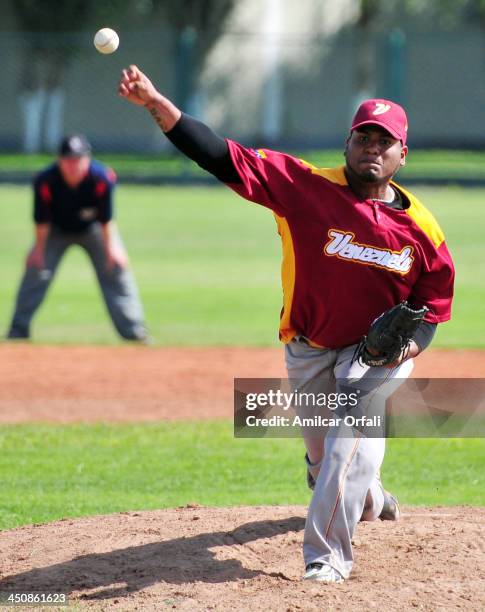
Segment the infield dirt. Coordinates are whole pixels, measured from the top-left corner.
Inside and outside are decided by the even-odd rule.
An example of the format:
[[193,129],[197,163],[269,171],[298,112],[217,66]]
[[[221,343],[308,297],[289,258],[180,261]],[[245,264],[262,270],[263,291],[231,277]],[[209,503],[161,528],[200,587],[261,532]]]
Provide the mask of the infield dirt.
[[[485,610],[485,508],[462,507],[405,508],[401,522],[360,523],[354,539],[356,567],[349,581],[332,585],[302,582],[302,546],[305,506],[212,508],[194,506],[151,512],[132,512],[25,526],[0,533],[0,591],[67,591],[74,609],[125,610],[345,610]],[[180,349],[141,347],[49,347],[6,344],[0,347],[1,375],[0,423],[39,421],[49,422],[144,421],[171,419],[232,418],[233,377],[284,377],[283,361],[280,349],[215,348],[211,349]],[[449,377],[451,361],[453,377],[484,377],[485,351],[429,351],[417,360],[414,377]]]
[[[79,346],[38,346],[22,343],[0,345],[0,390],[0,423],[41,421],[46,422],[121,422],[169,419],[183,420],[213,418],[233,418],[233,378],[285,377],[283,353],[280,348],[161,348],[137,346],[105,347]],[[428,350],[415,361],[414,377],[450,377],[454,378],[485,377],[485,351],[447,350]]]

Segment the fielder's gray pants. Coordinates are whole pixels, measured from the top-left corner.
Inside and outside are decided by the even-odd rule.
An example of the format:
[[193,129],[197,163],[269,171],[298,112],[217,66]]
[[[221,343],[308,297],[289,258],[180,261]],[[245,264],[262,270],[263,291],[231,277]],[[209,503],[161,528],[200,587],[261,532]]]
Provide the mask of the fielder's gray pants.
[[[383,509],[384,498],[379,474],[385,451],[385,437],[365,437],[358,431],[347,427],[344,434],[336,428],[328,427],[319,438],[303,434],[308,454],[311,460],[310,468],[316,483],[306,522],[303,549],[305,565],[316,562],[330,565],[345,578],[349,576],[353,563],[353,558],[351,541],[357,524],[360,520],[376,520]],[[356,345],[339,350],[319,349],[311,347],[297,339],[285,346],[286,364],[289,378],[298,382],[298,390],[306,392],[322,389],[322,380],[333,382],[335,392],[349,393],[350,389],[360,389],[361,402],[374,401],[378,390],[378,401],[384,402],[381,410],[385,410],[385,397],[393,392],[411,373],[413,366],[412,359],[393,369],[364,366],[352,360]]]
[[[45,249],[45,267],[42,271],[35,267],[27,266],[18,291],[14,314],[12,320],[9,337],[29,337],[31,320],[44,298],[54,276],[59,263],[66,250],[73,245],[78,245],[86,251],[90,258],[96,273],[105,303],[115,328],[122,337],[129,340],[145,339],[146,333],[143,318],[143,311],[134,277],[129,269],[116,266],[108,271],[107,266],[101,225],[94,222],[86,231],[72,234],[62,232],[51,226]],[[114,239],[122,249],[119,234],[115,233]]]

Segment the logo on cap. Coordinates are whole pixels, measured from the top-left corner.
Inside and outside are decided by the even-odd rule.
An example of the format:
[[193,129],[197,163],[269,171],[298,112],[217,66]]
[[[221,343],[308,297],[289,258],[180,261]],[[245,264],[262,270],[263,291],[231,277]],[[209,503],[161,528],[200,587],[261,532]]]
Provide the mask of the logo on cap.
[[62,157],[80,157],[85,155],[89,155],[91,151],[91,147],[86,137],[80,134],[76,134],[65,137],[62,142],[59,149],[59,155]]
[[376,108],[373,113],[373,115],[379,115],[383,114],[387,112],[391,109],[391,105],[377,102],[376,104]]
[[69,139],[69,146],[74,150],[79,150],[83,148],[84,144],[82,140],[77,136],[74,136]]
[[383,128],[387,131],[395,138],[401,141],[404,146],[406,144],[407,128],[407,120],[405,111],[399,104],[385,99],[371,99],[363,102],[359,107],[352,121],[351,131],[359,128],[365,125],[377,125]]

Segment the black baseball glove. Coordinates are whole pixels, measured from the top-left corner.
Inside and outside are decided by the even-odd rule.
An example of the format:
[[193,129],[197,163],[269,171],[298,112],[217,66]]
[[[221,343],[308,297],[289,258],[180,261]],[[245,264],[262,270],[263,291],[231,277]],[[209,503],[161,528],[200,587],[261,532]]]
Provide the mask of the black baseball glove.
[[424,318],[429,309],[424,306],[420,309],[412,309],[405,300],[399,304],[386,311],[373,321],[366,336],[360,342],[356,349],[353,360],[357,359],[363,364],[376,367],[388,365],[397,360],[403,352],[409,349],[410,342],[419,325]]

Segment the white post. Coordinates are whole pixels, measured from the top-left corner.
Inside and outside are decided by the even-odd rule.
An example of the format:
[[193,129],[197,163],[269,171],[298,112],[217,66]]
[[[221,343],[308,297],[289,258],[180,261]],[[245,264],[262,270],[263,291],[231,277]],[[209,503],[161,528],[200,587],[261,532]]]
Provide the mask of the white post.
[[263,137],[269,142],[277,140],[281,134],[283,105],[282,100],[283,91],[281,73],[281,32],[282,0],[264,0],[262,55],[263,71],[262,110],[262,121],[261,132]]
[[20,101],[23,123],[23,152],[31,154],[38,153],[41,148],[42,120],[46,98],[44,89],[37,89],[37,90],[25,92],[20,95]]
[[63,134],[63,115],[65,96],[64,91],[59,87],[58,87],[47,92],[47,103],[45,121],[45,143],[47,151],[52,153],[57,151],[61,139]]

